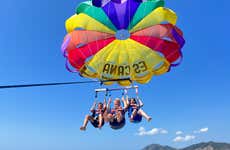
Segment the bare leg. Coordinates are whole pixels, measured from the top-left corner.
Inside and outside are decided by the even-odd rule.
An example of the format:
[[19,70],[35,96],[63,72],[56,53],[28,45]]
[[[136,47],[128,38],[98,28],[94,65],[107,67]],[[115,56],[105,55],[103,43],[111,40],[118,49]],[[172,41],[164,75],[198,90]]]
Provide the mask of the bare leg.
[[119,122],[121,122],[123,118],[123,116],[121,112],[119,111],[116,115],[118,123]]
[[86,126],[87,126],[89,120],[92,121],[93,121],[93,117],[89,115],[86,115],[83,125],[84,126],[79,127],[81,128],[79,129],[83,131],[86,130]]
[[137,115],[137,109],[134,109],[132,112],[130,119],[131,123],[132,122],[134,121],[134,117]]
[[137,109],[134,109],[131,116],[132,118],[137,115]]
[[146,118],[148,122],[151,121],[152,118],[145,113],[142,109],[139,109],[138,114],[139,114],[145,118]]
[[98,128],[101,129],[103,121],[103,118],[101,114],[97,117],[99,117],[99,123]]
[[112,116],[113,115],[109,114],[106,110],[103,114],[103,118],[105,122],[109,122]]

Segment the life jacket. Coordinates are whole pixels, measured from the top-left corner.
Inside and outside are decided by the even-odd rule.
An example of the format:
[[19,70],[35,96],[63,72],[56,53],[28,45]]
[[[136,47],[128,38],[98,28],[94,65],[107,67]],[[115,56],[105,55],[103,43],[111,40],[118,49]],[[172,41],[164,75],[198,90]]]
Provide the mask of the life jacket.
[[105,111],[104,109],[95,109],[97,110],[93,110],[92,117],[96,118],[101,114],[102,116]]
[[133,109],[139,109],[139,106],[136,104],[129,104],[129,108],[130,107]]
[[132,114],[135,109],[138,111],[140,108],[137,104],[129,104],[128,110],[128,114],[129,118],[130,118]]
[[119,111],[123,113],[121,114],[124,114],[124,109],[120,106],[119,108],[115,109],[116,108],[111,109],[111,112],[110,113],[114,115],[116,115]]

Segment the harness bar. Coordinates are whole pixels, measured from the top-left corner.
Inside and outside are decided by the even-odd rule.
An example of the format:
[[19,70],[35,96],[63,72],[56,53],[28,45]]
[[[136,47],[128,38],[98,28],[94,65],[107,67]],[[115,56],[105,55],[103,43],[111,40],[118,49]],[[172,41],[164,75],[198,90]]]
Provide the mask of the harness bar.
[[137,86],[126,86],[128,87],[120,88],[115,88],[111,89],[105,88],[95,89],[95,92],[102,92],[115,91],[129,89],[136,89],[139,87]]

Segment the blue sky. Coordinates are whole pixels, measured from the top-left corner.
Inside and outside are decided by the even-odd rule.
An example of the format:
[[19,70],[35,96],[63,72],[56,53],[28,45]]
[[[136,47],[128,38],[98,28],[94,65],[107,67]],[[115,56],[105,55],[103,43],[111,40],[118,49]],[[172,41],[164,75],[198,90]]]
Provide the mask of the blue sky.
[[[63,86],[55,87],[29,88],[0,90],[0,149],[9,150],[77,150],[88,150],[94,148],[104,150],[127,149],[138,150],[149,144],[156,143],[178,147],[182,147],[194,143],[213,140],[226,142],[230,140],[230,96],[229,92],[230,86],[230,70],[228,66],[230,55],[228,42],[229,36],[228,26],[230,25],[228,8],[230,4],[228,0],[219,1],[215,0],[209,1],[192,0],[188,1],[180,0],[174,1],[168,0],[165,6],[174,10],[179,17],[177,25],[184,31],[186,44],[183,49],[184,55],[184,60],[182,64],[167,74],[153,78],[149,84],[141,85],[140,94],[145,103],[144,110],[154,118],[150,124],[144,121],[140,124],[132,124],[128,123],[126,127],[119,131],[112,131],[107,125],[101,130],[95,130],[90,124],[86,132],[80,132],[79,128],[93,100],[94,95],[93,90],[99,86],[95,84]],[[42,0],[38,1],[24,0],[1,0],[0,17],[1,21],[0,26],[0,85],[73,81],[83,81],[84,79],[67,71],[64,65],[64,59],[60,52],[60,48],[65,32],[64,21],[73,14],[75,8],[80,1],[74,0],[59,1],[53,0]],[[161,128],[167,130],[168,134],[159,134],[148,136],[137,136],[140,127],[150,130],[154,128]],[[195,136],[195,139],[187,142],[172,142],[176,136],[175,132],[180,130],[184,132],[183,137],[187,135]],[[206,127],[210,128],[207,133],[193,133],[194,130],[198,130]],[[113,96],[119,96],[119,92]]]

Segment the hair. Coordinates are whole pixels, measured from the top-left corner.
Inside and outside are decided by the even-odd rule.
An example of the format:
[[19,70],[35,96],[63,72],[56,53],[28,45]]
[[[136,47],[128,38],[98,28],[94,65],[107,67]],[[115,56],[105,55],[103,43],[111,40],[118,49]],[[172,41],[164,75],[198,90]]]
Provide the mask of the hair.
[[100,101],[98,104],[99,106],[100,104],[103,105],[102,101],[101,103]]
[[120,103],[121,102],[119,98],[115,98],[117,99],[114,99],[114,103],[116,101]]
[[134,103],[137,103],[136,98],[130,98],[127,100],[131,101],[132,99],[136,102]]
[[120,100],[120,98],[116,98],[113,100]]

